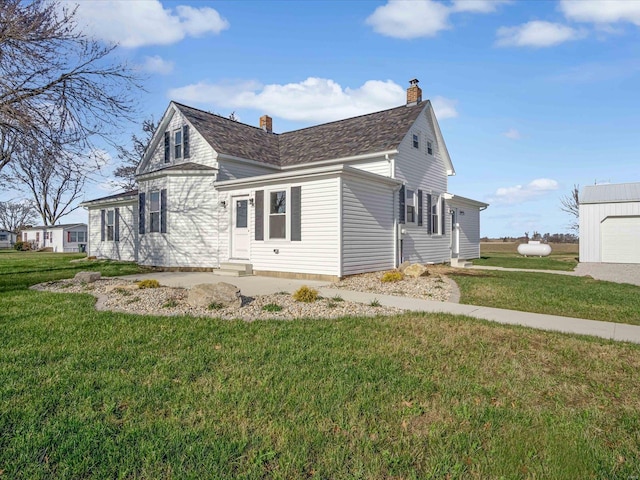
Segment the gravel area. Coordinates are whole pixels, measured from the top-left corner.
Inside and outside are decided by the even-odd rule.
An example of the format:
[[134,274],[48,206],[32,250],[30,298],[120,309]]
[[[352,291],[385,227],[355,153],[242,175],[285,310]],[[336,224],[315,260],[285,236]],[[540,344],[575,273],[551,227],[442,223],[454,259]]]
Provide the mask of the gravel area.
[[355,275],[332,284],[332,288],[336,288],[357,291],[416,298],[427,300],[442,301],[449,301],[452,293],[452,286],[448,278],[438,273],[434,270],[430,275],[416,278],[405,277],[404,279],[396,282],[389,282],[385,283],[380,280],[385,272],[377,272]]
[[[89,293],[97,298],[96,306],[97,310],[106,310],[139,314],[162,315],[166,316],[179,315],[206,316],[225,319],[241,319],[249,321],[267,319],[320,318],[337,318],[347,316],[364,316],[391,315],[402,313],[401,309],[382,306],[374,306],[345,301],[339,298],[327,299],[323,298],[313,303],[296,302],[289,293],[272,294],[253,297],[242,297],[242,307],[214,309],[189,306],[186,301],[187,289],[168,287],[138,289],[134,282],[109,278],[86,284],[71,280],[63,280],[35,285],[32,289],[68,293]],[[273,304],[283,308],[276,312],[262,310],[267,304]]]

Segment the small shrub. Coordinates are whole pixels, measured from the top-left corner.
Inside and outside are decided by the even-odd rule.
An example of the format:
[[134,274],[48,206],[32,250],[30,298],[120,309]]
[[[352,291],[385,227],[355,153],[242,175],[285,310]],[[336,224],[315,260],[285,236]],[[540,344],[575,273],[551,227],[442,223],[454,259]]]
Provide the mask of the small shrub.
[[404,274],[402,272],[398,271],[391,271],[384,273],[380,280],[384,283],[396,282],[400,281],[404,278]]
[[318,291],[312,288],[306,286],[302,286],[297,290],[292,295],[294,299],[299,302],[311,303],[316,301],[318,298]]
[[343,302],[344,300],[341,296],[337,295],[333,297],[332,296],[331,301],[336,302]]
[[334,303],[336,302],[329,300],[326,305],[328,309],[329,308],[332,309],[336,307],[337,307],[337,303]]
[[277,312],[282,311],[283,307],[277,304],[273,303],[265,304],[262,308],[263,311],[272,312]]
[[153,279],[145,279],[147,280],[142,280],[137,282],[137,284],[139,289],[154,288],[159,288],[160,284],[157,280]]
[[120,287],[118,287],[114,289],[114,291],[123,296],[128,296],[132,295],[132,292],[130,290]]
[[162,305],[164,309],[165,308],[173,308],[178,306],[178,303],[176,299],[174,298],[170,298]]
[[378,299],[375,299],[371,301],[369,305],[372,307],[380,307],[381,305]]
[[207,308],[210,310],[219,310],[225,307],[224,306],[222,303],[215,302],[213,302],[209,304]]
[[31,243],[20,240],[19,240],[15,243],[13,248],[17,251],[30,251],[32,248]]

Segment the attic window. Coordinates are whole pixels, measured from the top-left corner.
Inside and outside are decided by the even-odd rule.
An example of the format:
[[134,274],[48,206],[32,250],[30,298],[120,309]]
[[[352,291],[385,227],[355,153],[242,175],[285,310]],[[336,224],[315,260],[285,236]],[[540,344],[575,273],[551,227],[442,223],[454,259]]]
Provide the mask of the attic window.
[[431,141],[427,141],[427,152],[429,155],[433,155],[433,146]]
[[179,129],[174,132],[174,149],[175,159],[183,158],[182,157],[182,147],[183,143],[182,138],[182,129]]
[[413,146],[414,148],[419,149],[419,138],[418,134],[413,134],[412,136]]

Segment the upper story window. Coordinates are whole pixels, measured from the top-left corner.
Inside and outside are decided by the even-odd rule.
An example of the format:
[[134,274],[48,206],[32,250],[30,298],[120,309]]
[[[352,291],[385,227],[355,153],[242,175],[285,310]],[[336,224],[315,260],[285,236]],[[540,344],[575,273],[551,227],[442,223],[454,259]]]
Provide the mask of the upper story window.
[[429,155],[433,155],[433,145],[431,141],[427,141],[427,152]]
[[160,232],[160,192],[156,190],[149,193],[150,199],[150,205],[149,209],[150,213],[150,232]]
[[183,139],[182,130],[183,129],[179,129],[174,132],[174,154],[176,159],[178,159],[182,158]]
[[412,139],[413,147],[417,149],[418,149],[420,148],[419,143],[419,135],[415,133],[413,134],[412,135]]
[[270,192],[269,235],[269,239],[286,239],[286,225],[287,221],[286,216],[286,190],[276,191]]
[[416,221],[415,195],[414,191],[407,189],[406,192],[406,200],[405,204],[406,208],[406,223],[415,223]]

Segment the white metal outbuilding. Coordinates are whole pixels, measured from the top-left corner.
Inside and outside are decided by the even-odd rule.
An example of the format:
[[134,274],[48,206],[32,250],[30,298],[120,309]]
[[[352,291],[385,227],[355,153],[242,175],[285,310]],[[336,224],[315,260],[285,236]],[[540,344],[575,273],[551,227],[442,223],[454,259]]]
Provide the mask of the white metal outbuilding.
[[580,194],[580,262],[627,263],[640,263],[640,182],[632,183],[586,186]]

